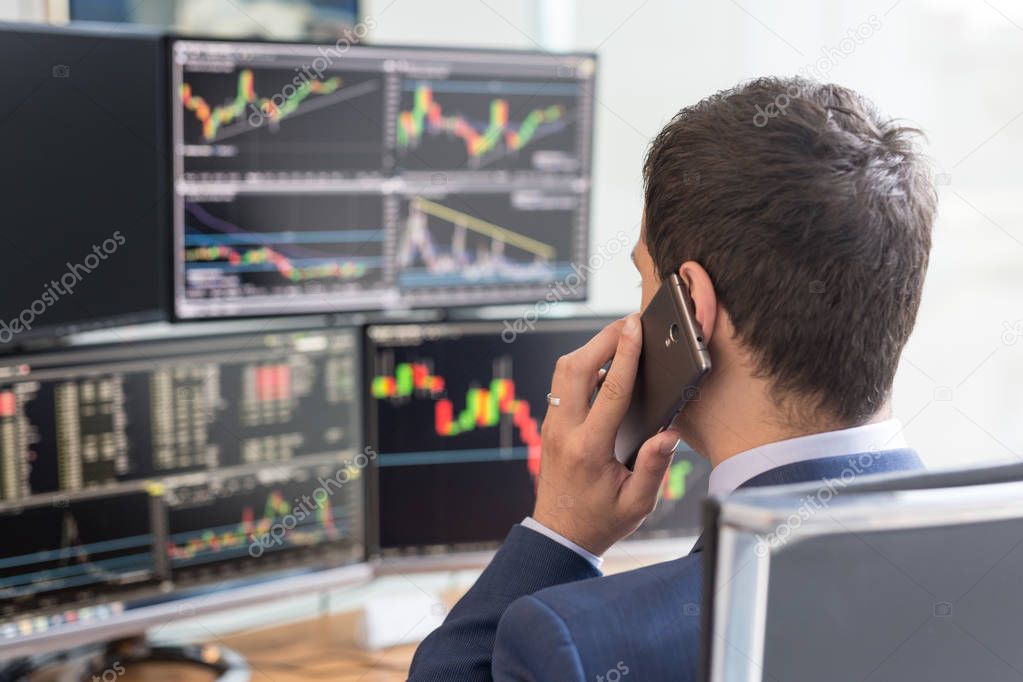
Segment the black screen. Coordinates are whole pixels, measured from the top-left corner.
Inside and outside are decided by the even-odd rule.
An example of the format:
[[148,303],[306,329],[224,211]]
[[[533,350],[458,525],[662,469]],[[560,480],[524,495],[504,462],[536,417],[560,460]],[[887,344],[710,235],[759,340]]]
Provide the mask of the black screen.
[[[178,41],[173,44],[172,95],[175,196],[175,310],[183,318],[447,306],[534,300],[578,273],[572,266],[586,261],[594,70],[593,56],[325,45]],[[586,278],[560,290],[562,298],[584,298]]]
[[0,368],[0,524],[15,533],[0,555],[0,620],[62,605],[147,597],[157,584],[178,589],[287,568],[343,565],[364,559],[364,470],[376,453],[362,451],[360,432],[358,335],[348,329],[239,335],[117,345],[23,357]]
[[[549,320],[519,334],[503,323],[483,323],[373,326],[368,329],[366,347],[367,442],[380,453],[377,459],[379,544],[384,554],[490,546],[502,540],[511,526],[532,512],[540,457],[540,429],[547,406],[545,398],[557,358],[585,344],[608,320]],[[699,526],[699,500],[705,492],[709,467],[704,459],[687,450],[681,450],[667,474],[658,507],[637,534],[643,536],[695,534]]]
[[0,344],[17,343],[34,335],[167,317],[166,227],[168,214],[166,178],[166,70],[162,39],[156,35],[21,28],[0,31],[0,89],[4,94],[0,106],[4,158],[0,178],[5,190],[5,217],[0,262],[7,284],[0,308]]

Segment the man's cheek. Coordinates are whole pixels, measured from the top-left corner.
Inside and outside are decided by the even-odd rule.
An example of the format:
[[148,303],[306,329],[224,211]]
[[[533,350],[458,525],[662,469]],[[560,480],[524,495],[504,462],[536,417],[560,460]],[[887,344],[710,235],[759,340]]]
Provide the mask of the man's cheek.
[[640,311],[645,310],[647,306],[656,294],[659,285],[655,282],[650,282],[645,277],[641,289],[641,300]]

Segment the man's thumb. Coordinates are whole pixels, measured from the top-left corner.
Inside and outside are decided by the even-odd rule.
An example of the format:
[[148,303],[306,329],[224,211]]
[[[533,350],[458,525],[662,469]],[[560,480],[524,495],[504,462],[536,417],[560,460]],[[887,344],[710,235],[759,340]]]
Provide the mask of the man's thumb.
[[680,433],[670,429],[657,434],[646,441],[640,449],[635,462],[633,472],[623,487],[622,501],[626,507],[645,517],[653,508],[665,474],[672,460],[676,448],[680,440]]

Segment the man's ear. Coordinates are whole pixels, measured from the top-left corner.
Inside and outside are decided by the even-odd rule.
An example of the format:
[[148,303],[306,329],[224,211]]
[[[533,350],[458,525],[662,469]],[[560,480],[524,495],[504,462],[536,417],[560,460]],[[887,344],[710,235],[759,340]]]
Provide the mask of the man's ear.
[[710,341],[715,327],[717,311],[717,298],[711,278],[703,267],[695,261],[687,261],[679,267],[678,275],[689,288],[689,292],[694,304],[697,320],[702,329],[705,343]]

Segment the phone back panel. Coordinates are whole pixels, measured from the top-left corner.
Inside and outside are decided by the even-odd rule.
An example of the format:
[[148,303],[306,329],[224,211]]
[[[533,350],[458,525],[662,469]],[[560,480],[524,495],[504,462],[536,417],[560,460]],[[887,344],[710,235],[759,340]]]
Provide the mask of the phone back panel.
[[[635,386],[626,417],[619,429],[615,445],[615,457],[631,468],[636,454],[643,442],[667,426],[686,400],[697,397],[696,388],[700,380],[710,367],[710,359],[690,300],[677,276],[671,275],[660,288],[641,316],[643,345]],[[676,335],[671,334],[672,325],[676,325]]]

